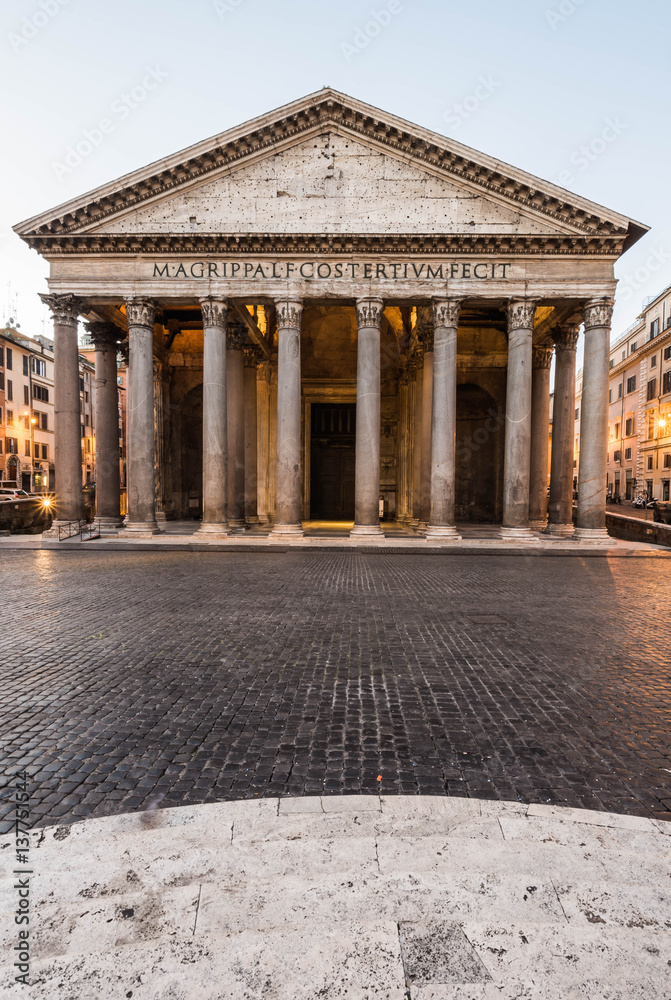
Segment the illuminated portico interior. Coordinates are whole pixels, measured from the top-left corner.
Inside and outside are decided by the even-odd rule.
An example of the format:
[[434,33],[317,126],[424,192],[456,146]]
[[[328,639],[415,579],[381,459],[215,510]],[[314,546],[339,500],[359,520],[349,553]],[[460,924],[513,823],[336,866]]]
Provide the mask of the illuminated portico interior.
[[[586,330],[578,536],[596,542],[605,537],[606,382],[615,261],[646,228],[521,171],[330,90],[323,90],[18,226],[18,233],[51,263],[48,301],[54,314],[56,376],[62,387],[55,443],[63,460],[59,494],[61,520],[80,517],[79,482],[71,453],[75,442],[72,361],[78,315],[90,322],[102,373],[106,344],[117,339],[129,348],[128,518],[123,532],[140,536],[157,531],[163,518],[202,517],[200,533],[217,538],[262,523],[278,538],[300,536],[304,519],[353,521],[352,535],[379,536],[380,514],[437,542],[458,538],[456,522],[500,523],[502,539],[534,541],[533,529],[572,534],[572,468],[571,373],[580,323]],[[118,530],[117,482],[103,472],[115,460],[98,446],[98,478],[111,530]],[[549,374],[554,349],[558,356],[549,519],[547,499]],[[103,392],[97,422],[117,420]]]

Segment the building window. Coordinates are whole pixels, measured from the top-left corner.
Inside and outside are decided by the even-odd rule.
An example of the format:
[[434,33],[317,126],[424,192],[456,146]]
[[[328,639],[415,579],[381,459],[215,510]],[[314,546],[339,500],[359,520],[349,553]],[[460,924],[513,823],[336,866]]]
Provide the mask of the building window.
[[34,445],[34,458],[39,460],[40,456],[40,446],[37,442]]
[[4,391],[5,387],[5,381],[4,372],[0,372],[0,390]]
[[48,413],[42,413],[39,415],[40,423],[40,430],[48,430]]
[[13,369],[13,350],[9,346],[6,350],[6,367],[9,371]]
[[13,401],[13,380],[7,380],[6,387],[6,396],[8,401]]
[[579,407],[575,409],[575,420],[578,420],[579,418],[579,414],[580,412]]
[[0,367],[4,367],[4,346],[0,346]]
[[85,428],[83,424],[81,424],[80,427],[81,433],[81,437],[84,438],[85,436]]
[[632,449],[630,448],[626,448],[625,451],[625,461],[631,460],[632,454]]
[[609,389],[609,394],[608,399],[609,403],[612,403],[612,389]]
[[17,439],[10,437],[6,437],[6,450],[7,454],[18,454],[18,444]]
[[85,426],[89,426],[90,423],[89,416],[88,414],[85,414],[85,419],[84,417],[85,422]]
[[653,456],[648,456],[647,459],[647,467],[648,471],[653,469]]
[[7,421],[7,425],[9,426],[13,426],[14,422],[14,414],[13,410],[7,410],[6,413]]
[[627,393],[635,392],[636,387],[636,374],[627,379]]
[[664,469],[665,468],[671,468],[671,454],[665,454],[663,458]]
[[613,368],[615,365],[615,361],[612,357],[610,360],[610,368]]
[[615,439],[619,439],[620,435],[620,422],[616,422],[615,425]]
[[626,358],[626,350],[624,350],[622,351],[621,360],[625,360]]
[[45,387],[38,385],[33,385],[33,398],[38,399],[44,402],[49,403],[49,390]]
[[619,450],[615,451],[613,457],[613,461],[616,462],[620,461],[621,457],[621,453]]
[[647,394],[646,398],[648,402],[654,399],[656,395],[656,378],[650,379],[647,384]]
[[23,375],[28,377],[29,373],[29,359],[27,355],[23,355],[22,359],[23,363]]
[[654,355],[650,358],[650,364],[651,368],[653,368],[657,366],[657,357],[658,356]]
[[24,455],[30,457],[31,455],[31,443],[29,439],[24,440]]
[[629,437],[633,435],[634,431],[634,423],[633,418],[627,418],[625,425],[625,436]]
[[671,392],[671,369],[663,374],[662,383],[662,393],[665,394]]
[[637,342],[633,342],[631,345],[630,350],[632,353],[636,351],[637,349]]
[[46,377],[46,362],[41,359],[33,357],[31,360],[31,368],[33,373],[38,375],[42,377]]
[[28,406],[30,405],[30,401],[29,386],[24,384],[24,404]]
[[83,392],[84,390],[84,381],[82,377],[80,377],[79,380],[79,386],[80,392]]
[[41,445],[42,451],[42,459],[44,460],[48,460],[48,445],[46,444]]
[[88,391],[85,391],[84,394],[84,400],[85,402],[89,402],[89,395]]
[[650,339],[654,339],[658,335],[659,331],[659,318],[655,318],[650,324]]
[[[664,349],[664,355],[663,353],[664,360],[670,360],[671,358],[671,346],[669,346]],[[671,315],[669,318],[671,319]]]

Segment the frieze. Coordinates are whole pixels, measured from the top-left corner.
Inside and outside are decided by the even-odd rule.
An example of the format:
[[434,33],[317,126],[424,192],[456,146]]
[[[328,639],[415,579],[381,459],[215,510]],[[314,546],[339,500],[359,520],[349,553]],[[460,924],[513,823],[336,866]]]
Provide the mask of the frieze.
[[414,280],[435,281],[476,279],[482,281],[506,279],[511,276],[512,263],[497,261],[456,261],[442,263],[406,261],[364,262],[312,260],[240,261],[165,261],[149,263],[150,273],[146,276],[155,279],[219,279],[249,281],[276,279],[286,281],[343,279],[348,280],[403,281]]

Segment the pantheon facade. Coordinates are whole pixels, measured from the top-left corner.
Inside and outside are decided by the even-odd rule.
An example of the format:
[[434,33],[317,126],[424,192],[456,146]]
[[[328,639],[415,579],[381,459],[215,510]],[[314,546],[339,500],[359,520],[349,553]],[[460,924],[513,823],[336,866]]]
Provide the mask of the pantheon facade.
[[[433,542],[457,540],[462,522],[495,523],[502,539],[534,542],[541,530],[597,543],[606,539],[605,518],[609,349],[615,262],[648,228],[509,165],[330,89],[325,89],[157,162],[20,224],[15,231],[50,264],[48,303],[54,317],[57,525],[82,517],[77,323],[83,317],[96,347],[97,513],[104,531],[140,537],[157,533],[166,519],[200,518],[199,535],[224,538],[260,524],[279,539],[302,535],[305,521],[344,522],[354,536],[379,537],[390,520]],[[121,520],[116,362],[119,350],[128,355],[128,514]],[[585,337],[577,527],[572,515],[576,343],[583,325]],[[547,428],[552,355],[556,356],[552,456]]]

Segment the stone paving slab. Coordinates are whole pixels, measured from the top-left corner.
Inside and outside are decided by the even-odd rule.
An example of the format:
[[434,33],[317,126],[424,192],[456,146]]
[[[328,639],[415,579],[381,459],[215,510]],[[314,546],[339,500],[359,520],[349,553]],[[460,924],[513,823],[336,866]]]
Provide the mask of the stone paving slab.
[[[111,817],[108,832],[98,818],[32,833],[31,997],[41,1000],[114,1000],[118,997],[229,1000],[313,998],[427,1000],[490,1000],[494,997],[598,1000],[667,999],[671,940],[671,865],[666,828],[631,829],[630,816],[599,814],[597,824],[573,809],[554,808],[552,816],[539,817],[517,803],[412,798],[350,797],[345,808],[330,808],[337,800],[322,796],[302,801],[303,809],[281,809],[292,800],[231,802]],[[0,907],[0,989],[7,998],[22,995],[8,963],[14,931],[7,908]],[[518,824],[513,840],[460,836],[459,818],[474,824]],[[416,825],[412,863],[394,864],[409,816]],[[562,843],[538,841],[539,823],[574,833]],[[386,824],[373,835],[356,833],[359,819],[382,822]],[[437,818],[457,823],[439,842],[433,832]],[[0,858],[8,859],[14,839],[0,837]],[[632,838],[629,851],[610,841],[613,833]],[[637,846],[635,838],[657,839],[660,850]],[[350,824],[335,841],[331,829],[335,820]],[[219,860],[205,868],[198,861],[211,853]],[[449,858],[436,868],[436,856]],[[585,846],[582,835],[596,838]]]
[[[339,552],[190,553],[5,551],[2,560],[5,615],[26,626],[0,633],[0,747],[6,776],[25,768],[30,776],[31,820],[38,827],[97,817],[221,801],[363,794],[388,799],[409,794],[529,803],[653,818],[671,816],[671,692],[667,675],[671,640],[671,579],[659,559],[573,559]],[[13,805],[7,791],[0,790],[0,831],[10,829]],[[26,607],[40,610],[27,621]]]

